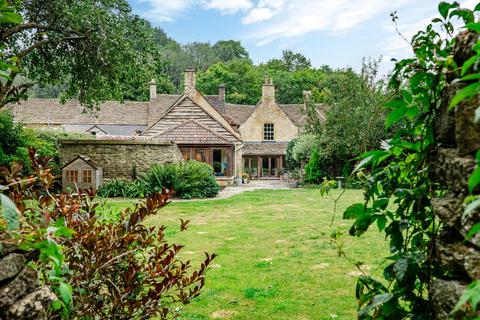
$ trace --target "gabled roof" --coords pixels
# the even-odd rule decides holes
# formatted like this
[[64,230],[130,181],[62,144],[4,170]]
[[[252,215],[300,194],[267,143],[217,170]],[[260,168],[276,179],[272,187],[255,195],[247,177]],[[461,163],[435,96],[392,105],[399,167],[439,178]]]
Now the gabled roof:
[[190,99],[194,104],[202,109],[206,113],[223,127],[227,131],[237,139],[241,140],[239,133],[234,129],[232,127],[224,117],[219,113],[215,107],[213,107],[209,100],[204,96],[196,89],[195,92],[192,96],[185,94],[181,95],[177,100],[162,112],[160,116],[153,122],[152,122],[143,133],[148,135],[149,130],[152,128],[160,121],[174,108],[179,104],[186,99]]
[[80,159],[92,167],[97,170],[99,169],[93,161],[89,157],[82,155],[78,155],[78,156],[74,158],[70,161],[66,163],[66,164],[62,166],[62,169],[66,167],[78,159]]
[[105,134],[109,134],[107,132],[96,125],[93,126],[86,130],[86,132],[101,132]]
[[162,141],[171,141],[177,144],[227,144],[231,145],[232,143],[228,141],[228,140],[206,126],[203,125],[194,120],[188,120],[175,127],[168,129],[157,135],[152,138]]
[[243,124],[250,116],[253,112],[255,110],[255,106],[247,105],[243,105],[227,103],[225,105],[225,113],[224,115],[228,116],[231,118],[239,125]]

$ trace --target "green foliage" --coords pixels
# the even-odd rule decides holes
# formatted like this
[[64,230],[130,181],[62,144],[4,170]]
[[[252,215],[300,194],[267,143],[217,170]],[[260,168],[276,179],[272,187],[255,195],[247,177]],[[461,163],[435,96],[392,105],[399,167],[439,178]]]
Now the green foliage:
[[8,111],[4,110],[0,112],[0,166],[7,165],[14,161],[20,161],[24,163],[28,163],[28,154],[26,138],[21,125],[13,123],[13,114]]
[[1,41],[6,47],[4,58],[16,67],[7,70],[8,80],[0,83],[0,108],[9,103],[25,98],[29,88],[38,83],[41,87],[50,85],[63,87],[62,98],[75,98],[88,107],[94,107],[97,102],[114,99],[119,100],[132,98],[145,99],[147,92],[139,83],[146,83],[154,77],[168,91],[173,89],[163,74],[164,62],[160,55],[158,46],[155,42],[152,29],[146,21],[132,14],[130,6],[125,0],[71,1],[56,0],[47,2],[36,0],[34,1],[16,1],[12,4],[14,12],[22,13],[23,21],[16,25],[11,23],[2,28]]
[[[287,150],[287,168],[291,171],[298,169],[308,160],[313,149],[318,150],[318,168],[321,168],[322,176],[334,179],[339,176],[347,177],[353,170],[352,159],[367,151],[380,147],[380,142],[390,136],[395,128],[386,130],[384,125],[387,113],[383,106],[384,102],[392,95],[392,91],[386,88],[383,79],[378,79],[378,68],[380,60],[370,60],[363,62],[362,73],[358,74],[349,69],[343,72],[331,72],[320,77],[318,87],[313,87],[312,98],[307,100],[306,121],[307,132],[291,142]],[[325,103],[329,107],[322,107],[322,115],[319,114],[319,107],[315,101]],[[353,179],[349,179],[349,185],[360,185]],[[306,182],[314,183],[315,179]],[[312,72],[308,70],[303,72]]]
[[[178,244],[170,244],[165,240],[165,226],[150,227],[143,224],[144,220],[168,204],[171,192],[165,190],[153,194],[133,207],[122,211],[112,220],[103,220],[97,212],[99,204],[94,201],[95,194],[91,192],[76,196],[66,193],[57,195],[51,188],[56,180],[49,167],[49,158],[41,157],[30,149],[33,176],[23,176],[21,163],[13,163],[11,167],[3,167],[0,171],[0,198],[1,202],[0,229],[0,240],[18,244],[23,250],[37,250],[39,256],[33,255],[29,264],[37,269],[44,284],[50,285],[59,298],[52,306],[52,313],[59,313],[62,318],[83,319],[149,319],[154,318],[169,319],[178,317],[179,306],[190,302],[199,295],[205,282],[205,274],[215,255],[206,254],[198,269],[191,271],[191,261],[182,261],[177,257],[183,246]],[[186,230],[189,221],[180,220],[180,231]],[[59,318],[59,314],[53,314],[48,318]]]
[[[389,85],[399,94],[385,106],[390,110],[386,122],[387,127],[398,126],[397,130],[392,138],[382,145],[382,149],[366,152],[360,158],[357,170],[367,167],[372,169],[365,186],[365,202],[353,205],[345,211],[344,218],[355,219],[350,231],[351,235],[362,236],[372,225],[376,225],[380,231],[384,231],[390,244],[390,255],[383,275],[385,280],[379,281],[370,276],[362,276],[358,281],[356,295],[359,305],[359,319],[400,319],[405,317],[423,319],[429,319],[432,315],[427,293],[433,277],[444,275],[446,271],[433,259],[431,252],[432,244],[440,229],[432,209],[430,199],[442,194],[446,187],[436,184],[430,179],[428,161],[430,150],[436,145],[433,133],[433,123],[439,107],[441,94],[447,82],[446,75],[461,70],[463,66],[457,66],[452,58],[454,28],[450,18],[459,16],[464,23],[470,23],[472,12],[460,8],[457,3],[449,4],[442,2],[438,6],[442,18],[433,19],[426,29],[417,33],[411,41],[415,56],[397,62]],[[464,297],[463,301],[472,300],[473,294]],[[447,30],[447,36],[437,32],[440,29]],[[392,13],[393,22],[398,18]],[[468,98],[468,94],[461,97]]]
[[312,152],[310,159],[307,164],[305,168],[305,181],[306,183],[310,183],[317,184],[321,182],[325,176],[325,174],[323,170],[322,169],[322,164],[320,158],[319,152],[316,148]]
[[239,60],[237,59],[226,63],[222,62],[215,64],[208,68],[205,72],[198,75],[197,86],[200,91],[206,94],[218,94],[218,86],[225,83],[226,89],[226,99],[228,102],[242,104],[256,104],[261,95],[261,85],[264,77],[251,63],[246,60]]
[[163,188],[166,188],[174,191],[176,196],[187,199],[194,198],[205,198],[217,196],[220,188],[213,174],[213,168],[206,163],[194,161],[187,161],[176,164],[171,164],[155,165],[147,172],[141,176],[141,180],[148,185],[152,192],[157,192]]
[[124,180],[114,179],[103,184],[98,190],[97,195],[101,197],[111,197],[134,198],[144,198],[152,193],[150,187],[142,180],[126,181]]

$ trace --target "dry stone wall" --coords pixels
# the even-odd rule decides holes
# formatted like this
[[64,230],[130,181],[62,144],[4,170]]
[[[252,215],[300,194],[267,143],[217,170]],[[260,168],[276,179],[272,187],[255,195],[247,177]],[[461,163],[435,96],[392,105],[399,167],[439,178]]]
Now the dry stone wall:
[[61,141],[60,152],[60,159],[62,164],[66,164],[77,156],[82,155],[86,156],[92,159],[98,167],[103,168],[103,181],[107,181],[113,179],[132,179],[136,172],[139,173],[147,171],[153,164],[160,164],[178,162],[184,160],[176,144],[144,140],[139,141],[131,140],[65,140]]
[[30,257],[33,253],[20,250],[15,244],[0,241],[0,320],[15,319],[23,320],[32,319],[47,319],[47,312],[52,302],[58,299],[48,286],[41,287],[39,283],[37,271],[27,266]]
[[[468,179],[475,167],[476,163],[474,157],[476,151],[480,149],[480,125],[474,122],[474,111],[480,104],[478,97],[469,101],[465,101],[454,110],[449,110],[449,103],[462,84],[452,83],[443,91],[442,104],[435,125],[435,131],[438,147],[432,151],[431,158],[432,177],[436,182],[448,187],[449,193],[439,198],[432,200],[434,211],[443,224],[443,228],[435,243],[434,252],[435,258],[447,271],[444,278],[433,280],[430,291],[436,320],[452,319],[450,313],[468,284],[475,280],[480,278],[480,233],[469,240],[465,240],[465,236],[474,224],[480,222],[480,209],[470,214],[465,214],[464,200],[469,195],[468,188]],[[461,66],[471,55],[471,34],[463,33],[457,39],[457,47],[455,51],[455,61]]]

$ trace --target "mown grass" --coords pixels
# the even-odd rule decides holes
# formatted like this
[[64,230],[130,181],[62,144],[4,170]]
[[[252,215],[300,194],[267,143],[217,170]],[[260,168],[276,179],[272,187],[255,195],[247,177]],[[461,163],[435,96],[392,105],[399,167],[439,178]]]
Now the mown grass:
[[[198,264],[205,251],[218,254],[207,277],[207,282],[202,295],[189,305],[184,307],[182,319],[205,319],[218,318],[241,319],[356,319],[355,283],[359,272],[350,262],[337,256],[337,249],[330,241],[330,235],[334,230],[347,231],[352,222],[341,220],[341,213],[347,206],[362,199],[362,191],[348,190],[338,202],[335,220],[331,226],[334,202],[331,197],[322,197],[318,190],[293,189],[289,190],[258,190],[241,194],[225,200],[184,202],[172,203],[146,222],[151,225],[166,224],[168,241],[184,244],[181,256]],[[373,229],[360,238],[345,236],[343,240],[347,254],[352,258],[364,262],[366,273],[380,274],[381,270],[378,266],[387,254],[387,244],[378,230]],[[191,220],[189,231],[179,232],[179,218]],[[131,202],[117,202],[109,201],[107,207],[114,208],[128,206]]]

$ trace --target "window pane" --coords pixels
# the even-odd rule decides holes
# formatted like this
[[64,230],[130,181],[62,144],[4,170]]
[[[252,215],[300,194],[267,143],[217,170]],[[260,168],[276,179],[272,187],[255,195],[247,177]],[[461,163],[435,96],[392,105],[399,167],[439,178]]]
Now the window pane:
[[92,181],[92,170],[83,170],[83,183],[91,183]]
[[228,167],[227,150],[225,149],[214,149],[213,152],[213,161],[212,165],[214,170],[215,175],[220,176],[226,176]]
[[264,140],[271,141],[275,140],[274,139],[274,124],[272,123],[265,123],[264,126]]
[[186,160],[190,160],[190,149],[188,148],[184,148],[180,149],[180,150],[185,161]]
[[202,162],[206,162],[206,153],[205,149],[195,149],[195,160],[198,161]]

